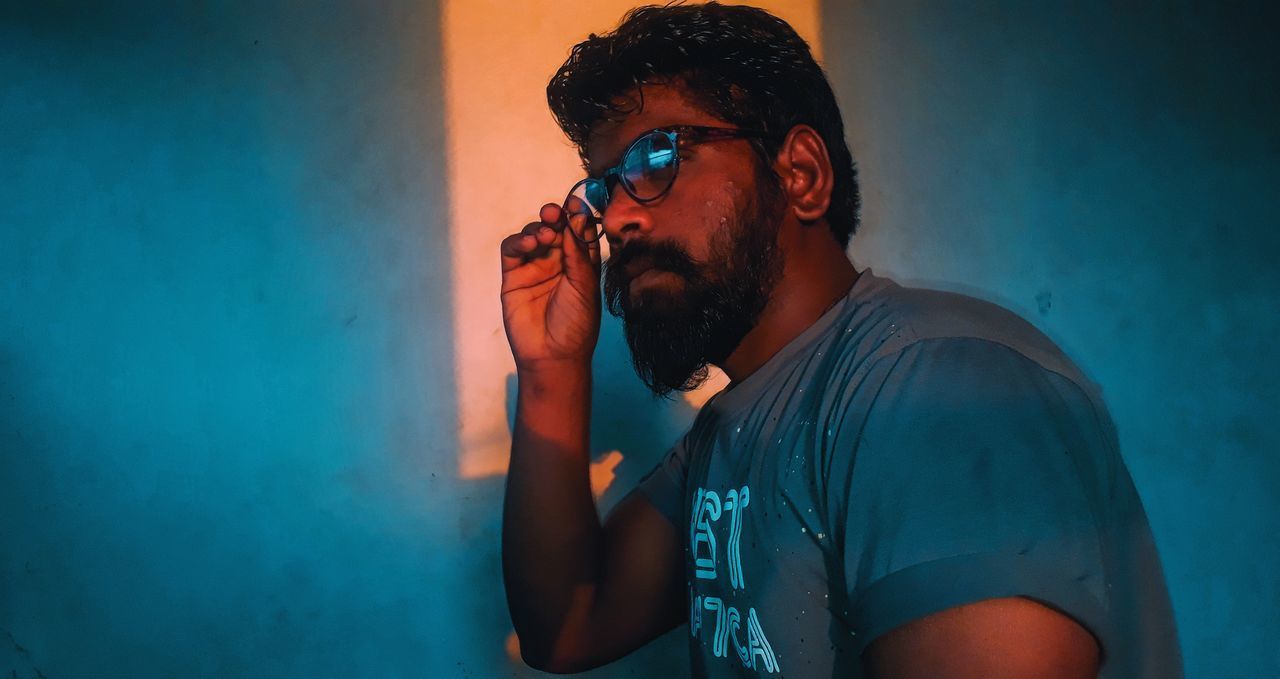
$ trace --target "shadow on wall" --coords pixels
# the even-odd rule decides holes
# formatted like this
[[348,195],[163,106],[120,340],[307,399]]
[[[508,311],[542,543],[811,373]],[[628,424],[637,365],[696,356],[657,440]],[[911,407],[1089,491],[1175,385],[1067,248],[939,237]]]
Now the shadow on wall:
[[[32,426],[33,414],[29,400],[19,398],[18,385],[29,381],[31,376],[18,373],[19,363],[0,345],[0,472],[0,479],[23,479],[29,481],[20,485],[5,483],[0,494],[0,516],[13,517],[34,510],[45,516],[61,511],[55,498],[39,491],[50,486],[50,471],[44,463],[45,444],[38,428]],[[17,536],[0,522],[0,544],[6,547],[0,551],[0,670],[13,677],[40,677],[44,675],[31,651],[24,646],[23,631],[10,622],[13,610],[23,605],[27,597],[18,589],[21,582],[58,576],[31,554],[20,554],[8,548]]]

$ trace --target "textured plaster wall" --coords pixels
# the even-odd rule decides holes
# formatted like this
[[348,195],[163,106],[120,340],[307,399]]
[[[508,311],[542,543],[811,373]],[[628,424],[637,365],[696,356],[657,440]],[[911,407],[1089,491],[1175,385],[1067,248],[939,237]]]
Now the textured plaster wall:
[[1275,430],[1280,404],[1280,302],[1280,53],[1274,42],[1275,12],[1258,3],[1184,3],[1150,11],[1121,3],[924,3],[825,2],[822,22],[830,72],[843,108],[866,196],[864,227],[850,248],[856,262],[905,281],[962,291],[1005,304],[1050,333],[1101,386],[1118,425],[1124,455],[1147,507],[1169,580],[1190,678],[1280,676],[1280,439]]
[[118,3],[109,9],[85,3],[6,3],[0,13],[0,460],[0,674],[6,677],[458,676],[491,674],[455,663],[504,668],[501,595],[475,575],[493,554],[468,548],[468,525],[483,513],[476,488],[456,482],[449,236],[445,219],[438,8],[432,3]]

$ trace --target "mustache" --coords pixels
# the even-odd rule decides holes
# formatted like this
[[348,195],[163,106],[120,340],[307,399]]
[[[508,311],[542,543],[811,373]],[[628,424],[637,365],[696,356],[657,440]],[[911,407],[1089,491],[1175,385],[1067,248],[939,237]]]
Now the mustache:
[[663,241],[654,242],[644,241],[636,241],[624,247],[613,251],[602,267],[606,277],[614,277],[616,282],[628,284],[630,280],[627,272],[637,261],[645,269],[657,269],[670,272],[685,277],[697,276],[700,272],[699,264],[680,247],[674,243]]
[[638,263],[642,270],[655,269],[673,273],[692,283],[700,283],[704,279],[699,264],[680,247],[672,242],[635,241],[623,248],[616,248],[603,263],[601,272],[602,284],[606,305],[610,313],[616,317],[623,317],[632,308],[628,292],[632,277],[627,271]]

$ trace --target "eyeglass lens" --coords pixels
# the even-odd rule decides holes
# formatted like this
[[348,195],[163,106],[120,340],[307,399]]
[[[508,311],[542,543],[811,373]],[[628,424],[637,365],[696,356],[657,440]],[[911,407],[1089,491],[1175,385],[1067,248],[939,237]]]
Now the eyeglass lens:
[[620,168],[623,180],[632,195],[639,200],[652,200],[663,194],[674,180],[677,154],[673,141],[668,134],[661,132],[653,132],[639,139],[629,150]]
[[[630,146],[618,169],[618,180],[632,197],[641,201],[653,200],[664,194],[668,190],[676,175],[677,153],[674,141],[668,133],[656,131],[643,136]],[[617,191],[617,186],[608,186],[612,177],[601,179],[590,178],[578,183],[573,189],[564,207],[571,218],[576,214],[584,215],[579,236],[586,240],[597,240],[600,236],[600,221],[609,202],[611,191]],[[570,219],[570,225],[578,220]]]

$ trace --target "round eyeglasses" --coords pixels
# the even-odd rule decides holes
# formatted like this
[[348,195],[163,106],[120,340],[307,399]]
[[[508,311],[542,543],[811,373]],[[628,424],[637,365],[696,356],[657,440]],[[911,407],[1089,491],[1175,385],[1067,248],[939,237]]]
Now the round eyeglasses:
[[[619,184],[634,201],[646,203],[660,199],[670,191],[678,173],[681,147],[714,140],[744,138],[769,138],[771,134],[756,130],[700,126],[674,126],[645,132],[628,145],[619,164],[606,170],[598,177],[589,177],[581,180],[572,187],[563,205],[564,213],[572,234],[584,243],[597,242],[603,235],[602,221],[613,192]],[[583,216],[579,224],[574,224],[574,217]]]

